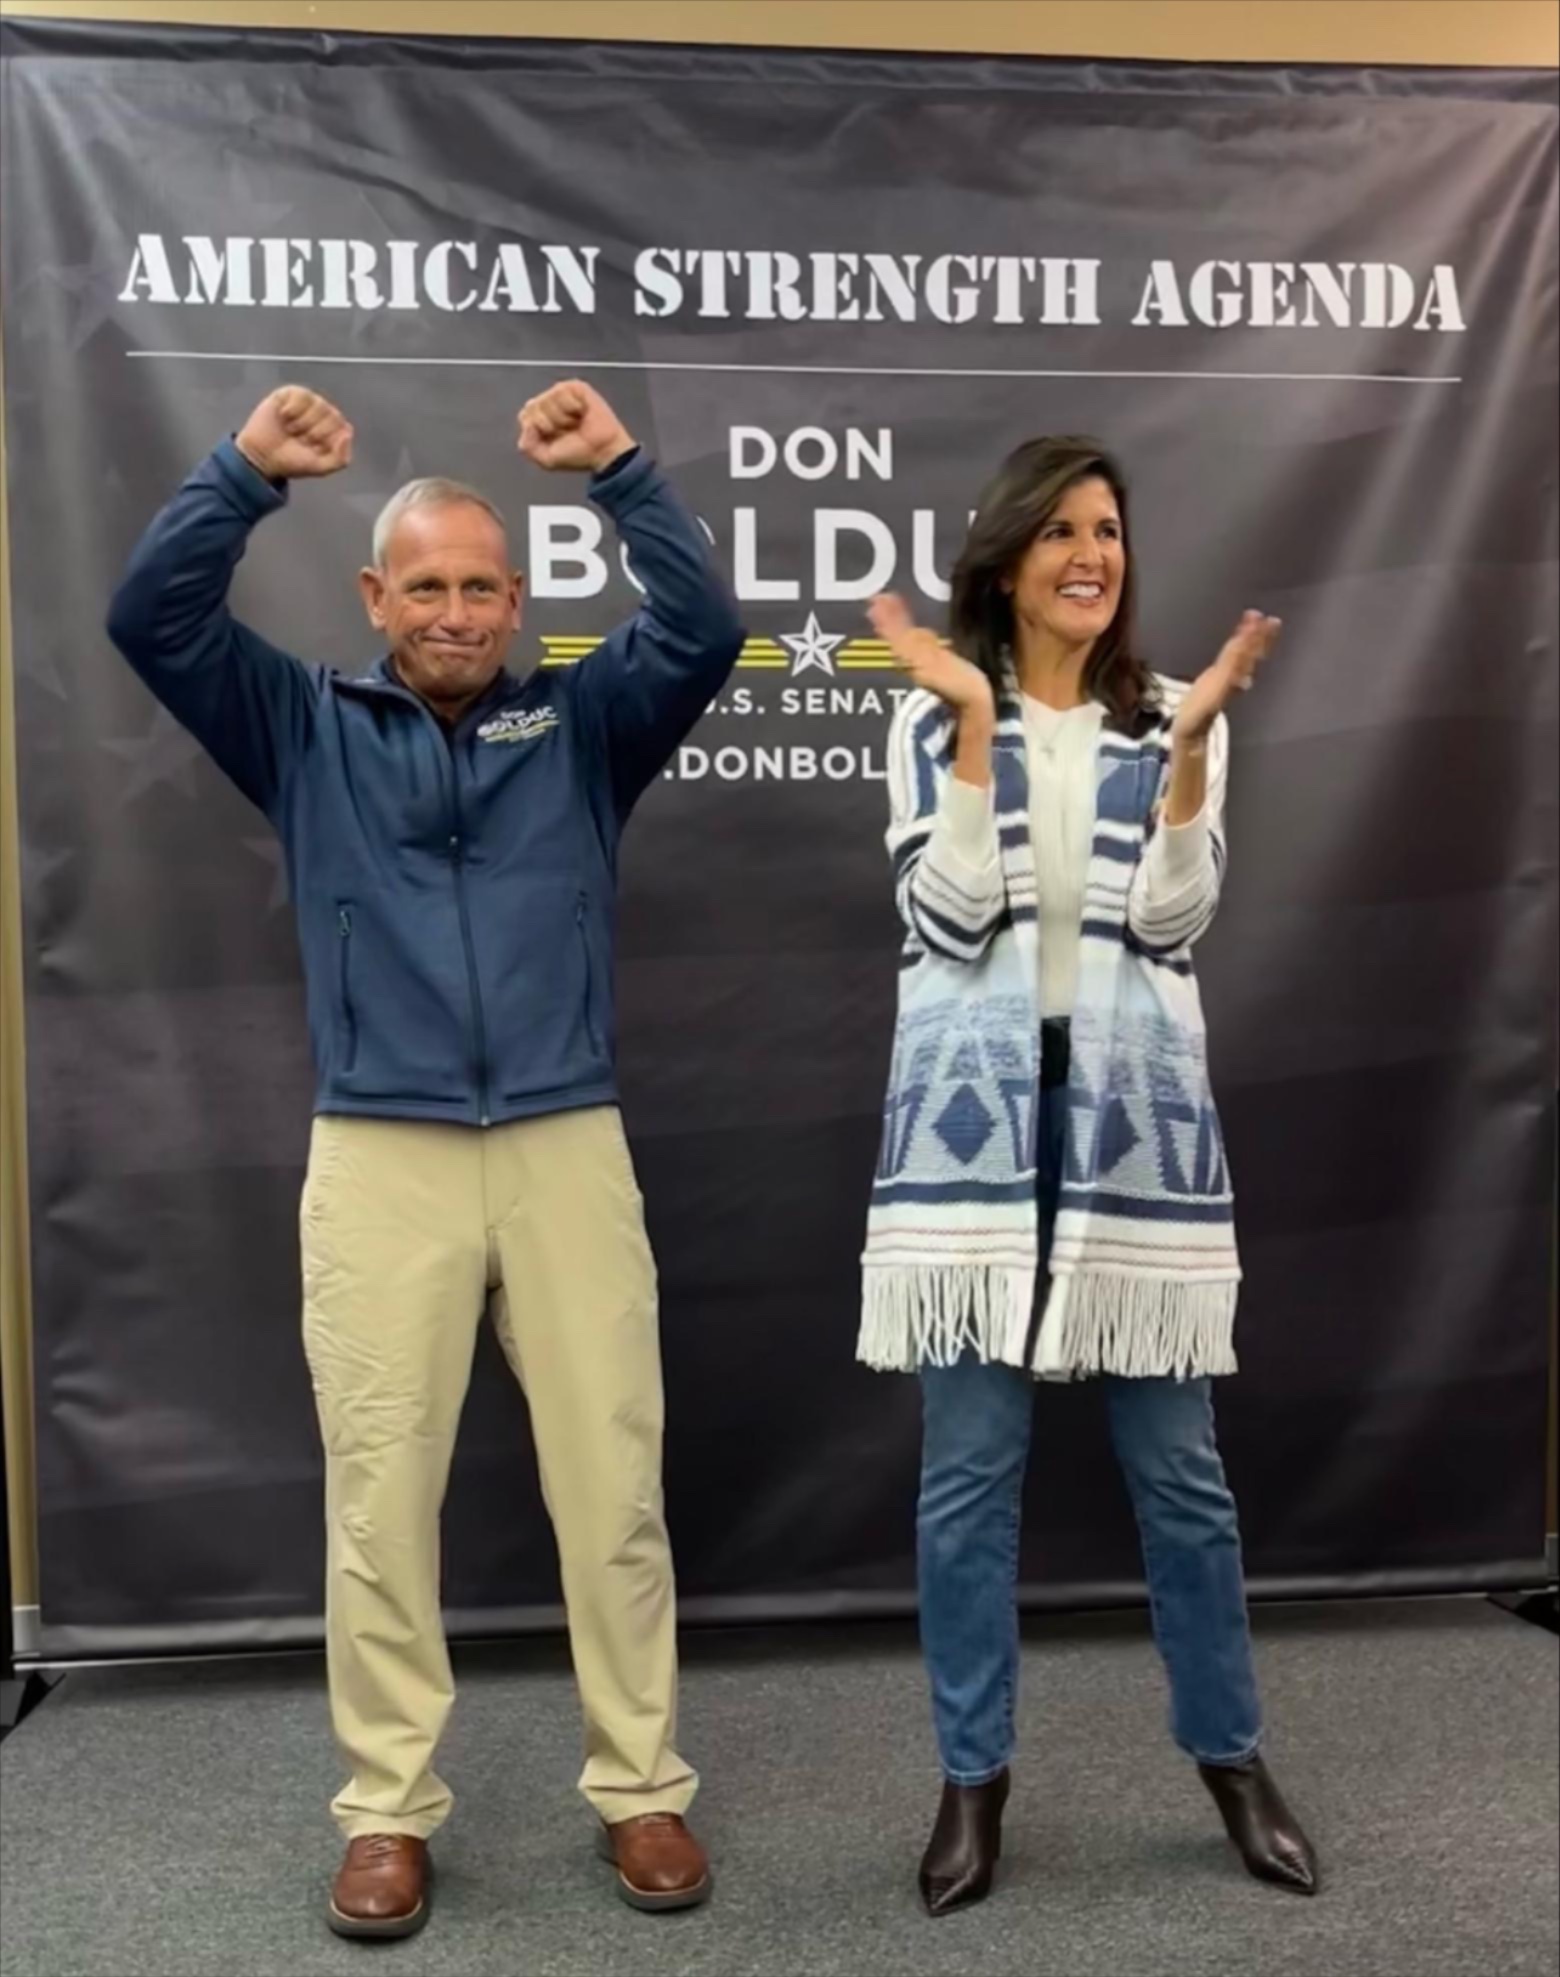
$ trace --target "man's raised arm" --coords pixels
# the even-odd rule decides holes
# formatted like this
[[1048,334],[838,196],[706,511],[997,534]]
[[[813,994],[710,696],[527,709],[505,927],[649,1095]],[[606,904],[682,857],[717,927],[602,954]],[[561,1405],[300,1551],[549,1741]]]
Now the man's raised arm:
[[315,693],[308,669],[233,618],[226,603],[231,582],[254,524],[286,503],[288,481],[332,474],[350,462],[353,430],[337,409],[315,393],[290,385],[268,395],[233,440],[224,441],[191,475],[142,536],[112,601],[106,626],[114,643],[162,704],[199,739],[227,775],[262,809],[269,811],[280,786],[284,761],[305,735]]

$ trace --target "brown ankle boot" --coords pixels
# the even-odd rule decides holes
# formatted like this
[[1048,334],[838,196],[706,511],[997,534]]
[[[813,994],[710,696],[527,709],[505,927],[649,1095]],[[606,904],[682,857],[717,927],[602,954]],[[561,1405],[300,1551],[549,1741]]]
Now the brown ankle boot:
[[394,1938],[410,1936],[423,1927],[428,1915],[430,1872],[426,1841],[401,1834],[372,1834],[352,1838],[333,1886],[327,1918],[329,1927],[340,1936],[358,1938]]

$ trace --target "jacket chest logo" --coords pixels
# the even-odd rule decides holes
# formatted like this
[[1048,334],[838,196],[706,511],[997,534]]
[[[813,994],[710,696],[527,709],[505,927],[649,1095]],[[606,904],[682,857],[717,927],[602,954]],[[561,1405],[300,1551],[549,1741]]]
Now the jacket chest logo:
[[558,717],[551,704],[537,709],[503,709],[483,723],[477,731],[477,739],[485,743],[521,743],[534,740],[559,726]]

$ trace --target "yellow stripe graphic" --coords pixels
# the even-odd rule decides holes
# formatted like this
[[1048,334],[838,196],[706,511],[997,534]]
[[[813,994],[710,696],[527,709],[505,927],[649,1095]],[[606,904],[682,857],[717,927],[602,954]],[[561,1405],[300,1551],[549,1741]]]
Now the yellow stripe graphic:
[[[898,670],[887,641],[861,638],[844,641],[834,662],[838,670]],[[604,643],[599,635],[543,635],[540,641],[543,649],[542,665],[554,667],[576,665]],[[757,637],[746,640],[737,667],[749,670],[790,670],[794,662],[777,639]]]

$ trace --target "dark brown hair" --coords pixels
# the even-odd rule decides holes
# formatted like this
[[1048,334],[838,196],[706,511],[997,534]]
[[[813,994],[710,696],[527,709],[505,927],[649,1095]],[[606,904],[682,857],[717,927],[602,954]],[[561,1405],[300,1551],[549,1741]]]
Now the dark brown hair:
[[1123,583],[1117,611],[1092,650],[1082,679],[1085,693],[1103,703],[1116,725],[1129,729],[1156,697],[1152,676],[1136,653],[1134,622],[1135,583],[1129,523],[1127,481],[1118,463],[1098,441],[1086,436],[1045,436],[1025,442],[1009,455],[985,489],[951,579],[950,634],[955,649],[985,672],[999,690],[1006,681],[1014,637],[1014,603],[1002,580],[1011,579],[1029,546],[1071,488],[1087,478],[1103,479],[1111,489],[1121,518],[1124,555]]

